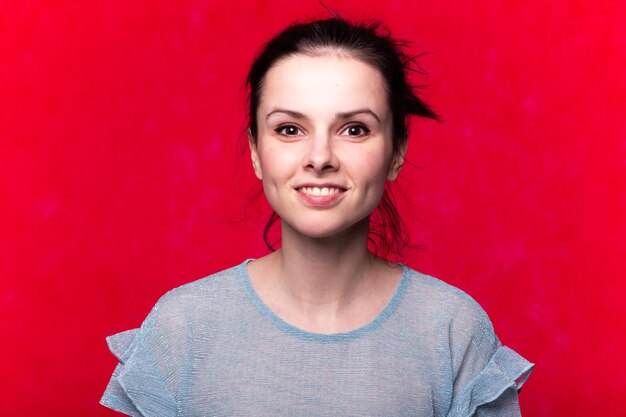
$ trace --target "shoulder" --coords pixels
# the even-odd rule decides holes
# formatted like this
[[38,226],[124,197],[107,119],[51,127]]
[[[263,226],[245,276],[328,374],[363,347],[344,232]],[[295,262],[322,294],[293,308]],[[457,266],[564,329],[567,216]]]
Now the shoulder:
[[451,362],[451,368],[455,376],[465,362],[465,368],[472,368],[476,371],[485,364],[501,344],[495,333],[492,323],[484,309],[470,296],[462,290],[431,276],[409,269],[409,282],[407,286],[407,299],[406,308],[418,317],[422,326],[427,322],[435,338],[433,342],[439,351],[446,352],[446,356]]
[[464,291],[429,275],[407,268],[407,281],[405,293],[405,299],[402,307],[406,316],[413,317],[412,321],[416,326],[427,327],[437,336],[437,343],[444,343],[448,346],[454,346],[462,350],[466,349],[470,345],[483,347],[492,351],[499,343],[490,318],[480,304]]
[[172,289],[159,298],[146,319],[146,322],[158,322],[161,326],[166,325],[173,326],[180,325],[184,322],[197,317],[200,312],[204,315],[214,315],[227,308],[226,304],[231,303],[238,298],[234,295],[242,292],[240,282],[242,270],[248,261],[240,264]]
[[167,292],[159,299],[159,303],[164,303],[173,302],[177,300],[192,300],[197,298],[201,298],[212,293],[224,291],[228,292],[238,285],[240,278],[240,274],[247,261],[240,264],[223,270],[210,275],[185,284],[175,288]]
[[486,313],[479,303],[464,291],[437,278],[422,273],[405,266],[407,275],[407,295],[413,303],[419,302],[421,308],[427,310],[443,319],[473,321],[481,322],[490,327],[491,323]]
[[220,322],[225,313],[234,316],[238,299],[229,294],[237,294],[241,269],[246,267],[244,263],[170,290],[159,299],[143,322],[139,329],[133,329],[107,338],[110,349],[120,362],[101,401],[104,405],[129,415],[144,415],[144,411],[151,410],[147,415],[175,415],[177,407],[176,403],[182,378],[188,375],[194,349],[200,339],[205,353],[208,348],[206,323]]

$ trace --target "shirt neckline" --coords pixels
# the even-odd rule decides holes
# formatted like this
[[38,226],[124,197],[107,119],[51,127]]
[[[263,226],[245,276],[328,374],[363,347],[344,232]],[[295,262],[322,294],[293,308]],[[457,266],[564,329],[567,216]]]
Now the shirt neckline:
[[404,269],[401,278],[392,296],[385,307],[372,321],[352,330],[345,332],[329,334],[324,334],[306,331],[291,324],[285,321],[277,315],[268,307],[255,290],[252,284],[248,273],[247,264],[255,259],[251,257],[239,265],[237,273],[244,288],[249,298],[262,314],[271,321],[273,325],[282,331],[305,340],[323,343],[336,342],[356,339],[371,331],[377,327],[392,314],[403,297],[409,281],[409,268],[403,264],[399,265]]

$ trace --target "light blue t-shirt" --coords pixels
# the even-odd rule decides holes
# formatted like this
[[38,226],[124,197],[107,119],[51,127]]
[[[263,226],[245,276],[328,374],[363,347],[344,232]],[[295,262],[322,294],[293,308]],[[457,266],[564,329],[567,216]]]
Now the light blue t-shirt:
[[534,366],[512,350],[501,345],[486,314],[476,302],[463,292],[438,280],[405,267],[400,283],[385,309],[369,324],[349,332],[327,335],[307,332],[286,323],[267,307],[252,287],[247,271],[248,262],[172,290],[160,299],[140,328],[127,331],[108,338],[109,346],[119,363],[101,400],[103,405],[132,416],[156,417],[193,416],[387,416],[494,416],[520,416],[517,392]]

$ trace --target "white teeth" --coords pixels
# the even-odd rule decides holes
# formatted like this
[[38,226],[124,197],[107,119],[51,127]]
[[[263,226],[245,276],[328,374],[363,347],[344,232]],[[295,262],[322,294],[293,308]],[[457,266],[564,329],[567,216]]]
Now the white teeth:
[[310,194],[316,196],[328,196],[333,195],[341,191],[340,189],[336,188],[322,187],[324,188],[314,187],[303,187],[299,190],[307,194]]

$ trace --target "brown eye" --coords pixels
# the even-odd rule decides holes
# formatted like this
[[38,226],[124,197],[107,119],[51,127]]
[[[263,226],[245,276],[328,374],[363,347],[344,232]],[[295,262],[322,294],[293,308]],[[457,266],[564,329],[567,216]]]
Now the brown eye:
[[367,135],[370,131],[371,130],[362,125],[351,125],[347,127],[341,132],[341,136],[359,137]]
[[296,126],[294,125],[284,125],[275,129],[276,132],[282,135],[287,136],[298,136],[303,134],[302,130]]

